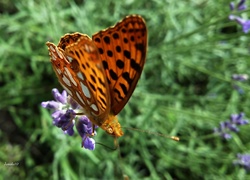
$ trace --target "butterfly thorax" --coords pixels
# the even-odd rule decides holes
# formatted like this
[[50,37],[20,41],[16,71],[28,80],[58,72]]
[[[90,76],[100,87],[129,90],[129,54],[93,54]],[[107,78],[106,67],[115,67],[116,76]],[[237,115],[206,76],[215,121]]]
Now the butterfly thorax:
[[122,132],[121,127],[118,121],[118,120],[117,116],[113,115],[114,114],[109,114],[107,118],[104,122],[100,127],[103,129],[109,134],[116,137],[119,137],[123,135],[123,130]]

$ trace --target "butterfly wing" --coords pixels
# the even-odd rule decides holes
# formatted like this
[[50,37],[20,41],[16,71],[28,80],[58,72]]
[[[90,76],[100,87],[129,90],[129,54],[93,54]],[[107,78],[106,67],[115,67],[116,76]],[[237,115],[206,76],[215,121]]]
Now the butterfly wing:
[[58,46],[48,42],[47,44],[50,53],[52,66],[61,84],[64,88],[71,96],[83,109],[85,114],[89,117],[91,121],[97,125],[101,125],[102,123],[108,115],[110,110],[110,102],[109,89],[105,73],[103,67],[102,62],[100,58],[98,50],[95,45],[89,37],[85,35],[78,33],[68,34],[61,38]]
[[92,38],[98,49],[106,74],[109,85],[111,100],[111,110],[115,115],[119,113],[123,108],[131,96],[135,88],[142,71],[145,61],[146,57],[147,43],[147,31],[145,22],[142,17],[136,15],[128,16],[114,26],[107,29],[94,34]]

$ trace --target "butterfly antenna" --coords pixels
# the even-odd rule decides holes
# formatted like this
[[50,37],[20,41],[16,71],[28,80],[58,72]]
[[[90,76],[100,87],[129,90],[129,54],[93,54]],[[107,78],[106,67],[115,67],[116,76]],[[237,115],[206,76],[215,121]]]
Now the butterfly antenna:
[[128,175],[125,174],[123,170],[124,170],[124,169],[123,165],[124,167],[123,159],[121,154],[121,150],[119,144],[118,138],[116,137],[114,137],[114,148],[112,148],[104,144],[96,142],[98,143],[95,143],[103,146],[111,150],[118,150],[119,158],[119,162],[117,167],[119,168],[117,169],[120,169],[122,176],[123,180],[129,180],[129,179]]
[[117,150],[117,147],[110,147],[102,143],[96,142],[95,144],[101,145],[102,146],[110,150],[114,150],[112,151]]
[[138,129],[129,127],[122,127],[122,128],[130,130],[133,130],[141,132],[150,134],[159,136],[171,139],[175,141],[179,141],[181,139],[179,137],[175,136],[171,136],[159,133],[157,133],[145,130]]
[[117,140],[117,137],[114,137],[114,144],[115,146],[114,147],[110,147],[102,143],[96,142],[96,144],[98,144],[110,150],[114,150],[113,151],[118,149],[119,148],[119,144]]
[[117,139],[117,136],[114,140],[114,142],[118,149],[119,157],[120,170],[122,174],[123,178],[123,180],[129,180],[129,177],[126,173],[125,175],[124,168],[125,170],[124,165],[123,159],[121,153],[121,149],[119,143]]

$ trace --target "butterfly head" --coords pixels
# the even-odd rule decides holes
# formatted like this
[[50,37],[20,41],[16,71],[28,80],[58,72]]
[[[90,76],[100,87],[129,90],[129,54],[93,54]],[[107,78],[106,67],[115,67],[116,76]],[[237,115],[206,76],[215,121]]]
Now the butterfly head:
[[109,134],[116,137],[121,137],[123,134],[123,130],[122,132],[121,127],[116,116],[112,114],[109,114],[108,118],[107,119],[104,124],[101,125],[102,130],[103,129]]

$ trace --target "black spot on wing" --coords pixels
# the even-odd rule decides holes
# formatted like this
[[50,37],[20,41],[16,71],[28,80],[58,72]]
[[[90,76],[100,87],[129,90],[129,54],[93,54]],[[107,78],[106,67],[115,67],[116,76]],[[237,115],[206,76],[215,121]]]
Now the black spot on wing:
[[87,70],[86,69],[86,67],[83,63],[82,65],[83,69]]
[[96,69],[92,69],[92,73],[93,72],[96,77],[97,75],[97,74],[95,70]]
[[133,35],[132,37],[131,35],[130,40],[133,41],[135,40]]
[[133,80],[133,78],[132,80],[129,76],[129,73],[128,72],[124,72],[123,74],[122,72],[122,77],[129,83],[127,84],[131,84]]
[[110,38],[107,36],[104,37],[104,41],[106,44],[110,44]]
[[107,109],[106,108],[107,105],[105,100],[101,97],[99,97],[101,101],[101,103],[99,103],[103,109]]
[[93,82],[96,83],[96,79],[95,78],[91,73],[90,77]]
[[104,69],[108,69],[108,63],[107,62],[103,60],[102,62],[103,64]]
[[119,37],[118,33],[114,33],[113,36],[114,39],[119,39]]
[[101,43],[100,38],[97,37],[97,39],[96,37],[94,41],[100,43],[100,41]]
[[108,49],[107,54],[109,57],[113,57],[113,52],[109,50]]
[[101,97],[100,98],[101,100],[104,105],[106,105],[106,101]]
[[98,91],[105,97],[106,96],[102,89],[100,88],[98,88]]
[[96,89],[94,85],[90,82],[88,82],[90,86],[93,91],[96,91]]
[[144,44],[142,43],[136,43],[135,45],[136,49],[142,52],[143,52],[144,48]]
[[141,69],[139,64],[133,59],[131,59],[130,62],[130,66],[135,70],[138,72],[140,72],[140,68]]
[[116,52],[120,53],[121,52],[121,48],[118,44],[116,47]]
[[64,51],[66,47],[66,46],[64,43],[61,47]]
[[79,59],[80,59],[80,55],[79,55],[78,51],[75,51],[75,53],[78,58]]
[[126,38],[123,39],[124,43],[128,43],[128,39]]
[[98,77],[98,80],[101,85],[105,87],[106,86],[105,82],[103,82],[101,78]]
[[128,91],[125,85],[121,83],[119,83],[119,84],[122,89],[124,94],[127,95]]
[[111,69],[110,68],[109,73],[110,75],[113,80],[117,80],[118,78],[117,74]]
[[124,67],[124,62],[122,60],[118,59],[116,62],[116,66],[121,69],[125,68]]
[[98,48],[100,54],[103,54],[104,52],[102,48]]
[[71,69],[75,72],[77,73],[79,70],[79,64],[77,60],[76,59],[72,59],[71,63],[70,64]]
[[[121,95],[119,90],[115,89],[114,88],[114,92],[117,93],[119,99],[123,99],[123,97]],[[118,100],[117,99],[117,101],[118,101]]]
[[80,54],[83,56],[84,56],[84,52],[83,54],[82,50],[79,50]]
[[123,53],[126,58],[130,59],[131,57],[131,53],[128,51],[126,50],[125,49]]

